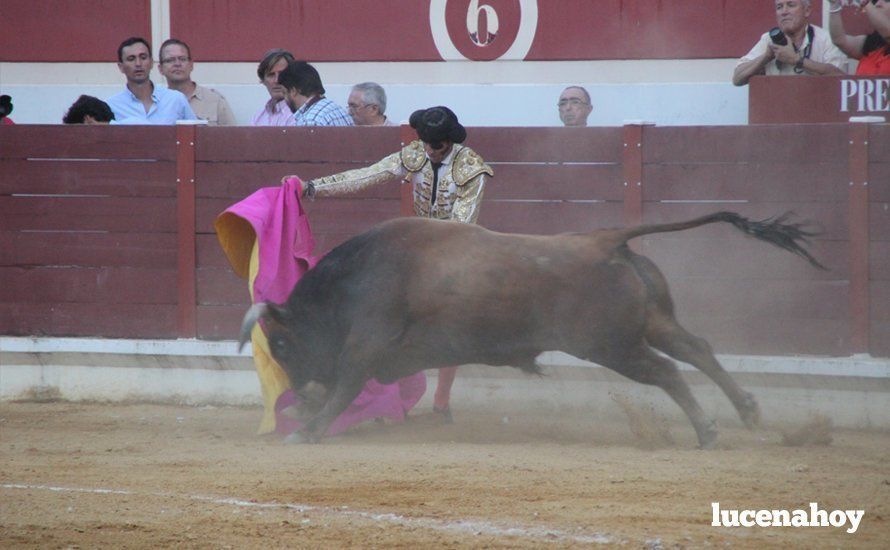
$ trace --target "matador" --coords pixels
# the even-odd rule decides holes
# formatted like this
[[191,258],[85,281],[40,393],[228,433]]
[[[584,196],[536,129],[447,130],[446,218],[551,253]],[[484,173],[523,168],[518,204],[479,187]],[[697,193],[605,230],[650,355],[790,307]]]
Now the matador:
[[[369,167],[351,170],[337,174],[312,180],[304,187],[304,194],[314,197],[353,192],[398,178],[413,185],[414,212],[417,216],[466,223],[475,223],[478,217],[485,184],[493,175],[493,171],[476,152],[462,144],[466,138],[466,129],[460,124],[456,115],[448,107],[439,106],[415,111],[408,122],[416,131],[420,139]],[[457,366],[440,369],[434,401],[434,411],[442,415],[446,422],[451,422],[450,393],[457,370]]]

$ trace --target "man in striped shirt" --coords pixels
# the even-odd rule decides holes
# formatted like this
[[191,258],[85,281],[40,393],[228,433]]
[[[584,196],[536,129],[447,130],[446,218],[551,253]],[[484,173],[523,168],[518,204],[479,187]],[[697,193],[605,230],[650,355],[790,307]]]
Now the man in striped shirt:
[[318,72],[313,66],[304,61],[295,61],[288,64],[287,68],[279,74],[278,83],[285,88],[285,101],[294,114],[293,126],[354,126],[353,120],[344,109],[332,101],[324,97],[325,91]]

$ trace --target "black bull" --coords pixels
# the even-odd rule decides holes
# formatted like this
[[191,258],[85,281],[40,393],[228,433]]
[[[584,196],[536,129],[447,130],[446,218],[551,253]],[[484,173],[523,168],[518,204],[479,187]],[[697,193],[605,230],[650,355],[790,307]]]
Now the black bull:
[[643,235],[687,229],[723,221],[754,237],[803,256],[817,267],[823,267],[801,246],[812,233],[782,218],[754,222],[731,212],[720,212],[688,221],[551,236],[500,234],[473,225],[409,218],[387,221],[335,248],[299,281],[285,304],[254,304],[244,318],[240,341],[243,347],[255,322],[262,319],[272,354],[287,374],[296,393],[311,402],[307,387],[324,389],[302,432],[306,440],[316,441],[372,377],[385,384],[421,370],[470,363],[513,366],[531,374],[541,372],[534,359],[543,351],[558,350],[602,365],[636,381],[662,388],[687,413],[702,448],[713,446],[718,432],[706,418],[672,361],[656,350],[699,368],[723,390],[748,428],[759,422],[759,408],[752,395],[742,390],[716,360],[708,342],[687,332],[675,318],[666,279],[651,260],[628,249],[627,240]]

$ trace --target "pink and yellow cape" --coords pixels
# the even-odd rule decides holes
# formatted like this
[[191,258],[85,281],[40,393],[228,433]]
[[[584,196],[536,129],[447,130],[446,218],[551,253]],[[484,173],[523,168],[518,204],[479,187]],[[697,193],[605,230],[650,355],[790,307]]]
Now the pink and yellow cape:
[[[297,177],[286,178],[281,186],[261,188],[243,200],[231,206],[218,216],[214,224],[219,241],[234,271],[239,277],[247,279],[252,302],[284,303],[300,277],[315,265],[320,258],[312,256],[314,241],[308,219],[300,201],[301,182]],[[327,434],[333,435],[367,419],[387,418],[400,423],[426,390],[426,375],[421,372],[387,385],[369,379],[360,395],[329,427]],[[265,334],[257,323],[251,335],[255,363],[262,391],[264,414],[258,430],[260,434],[274,432],[288,434],[301,427],[297,421],[281,413],[282,409],[297,402],[286,374],[271,356]]]

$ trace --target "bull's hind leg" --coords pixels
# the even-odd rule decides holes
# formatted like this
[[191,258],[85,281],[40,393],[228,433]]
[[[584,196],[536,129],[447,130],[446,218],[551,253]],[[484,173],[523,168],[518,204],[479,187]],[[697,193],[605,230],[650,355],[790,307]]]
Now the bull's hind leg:
[[752,394],[743,390],[723,368],[714,355],[711,347],[707,341],[688,332],[672,317],[658,311],[649,317],[645,336],[649,344],[674,358],[692,365],[702,371],[721,388],[733,404],[746,427],[751,428],[759,424],[760,418],[759,406]]
[[597,359],[599,363],[633,380],[644,384],[657,386],[663,389],[683,410],[695,429],[701,449],[711,449],[714,445],[718,434],[714,422],[706,418],[701,408],[695,399],[686,383],[681,377],[675,364],[669,359],[657,354],[647,346],[641,345],[628,355],[607,360]]

